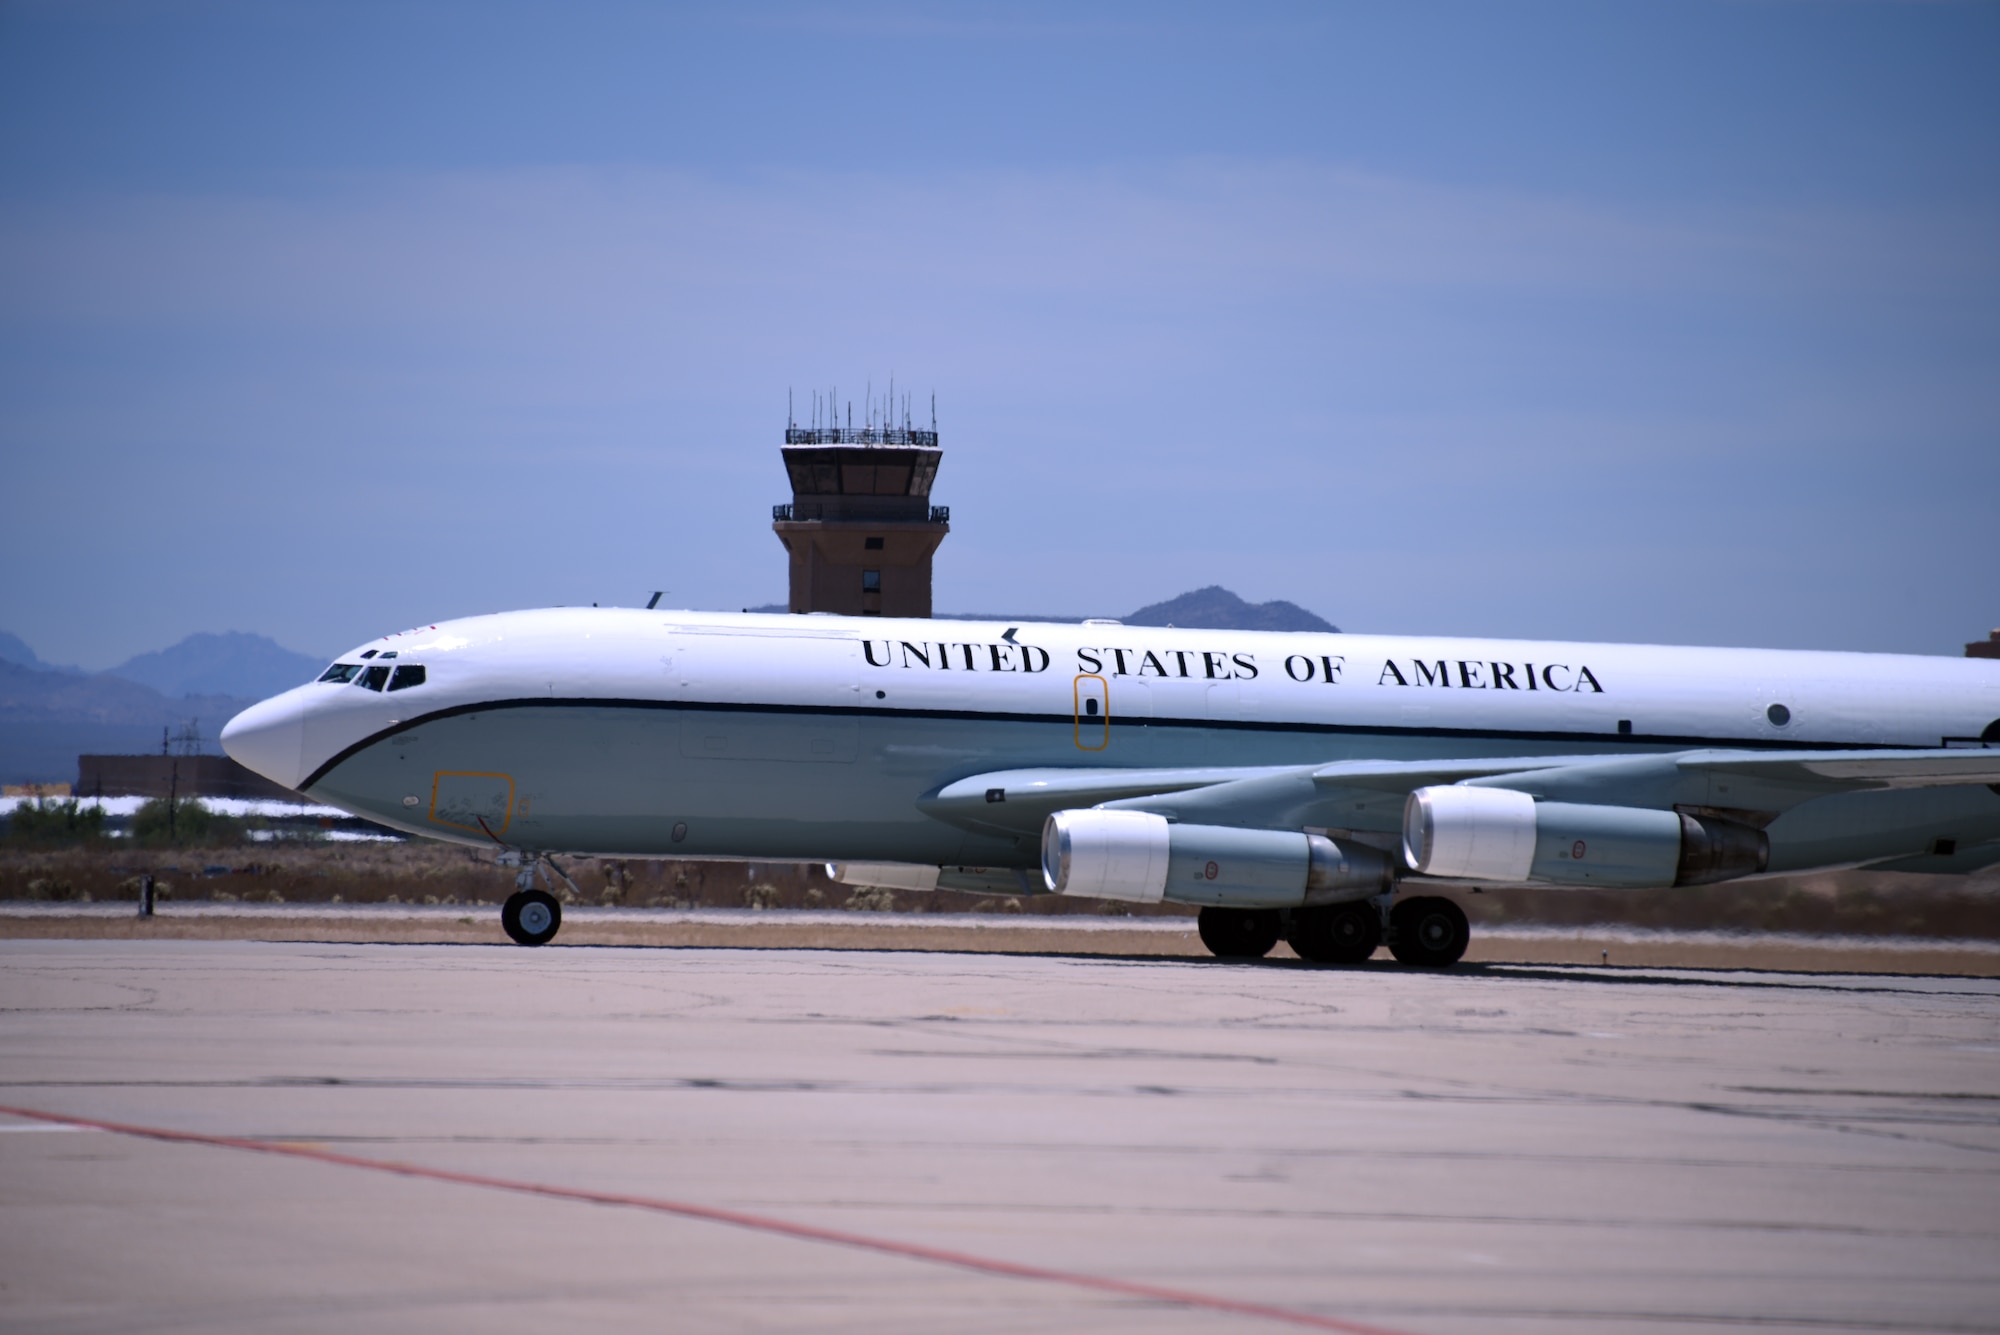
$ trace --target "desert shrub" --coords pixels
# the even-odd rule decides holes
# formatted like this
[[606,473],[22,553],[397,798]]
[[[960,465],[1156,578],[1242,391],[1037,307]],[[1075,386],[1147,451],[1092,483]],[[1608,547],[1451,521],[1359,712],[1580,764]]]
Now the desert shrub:
[[139,844],[151,846],[168,845],[187,847],[211,846],[236,842],[240,834],[237,822],[212,812],[196,798],[173,800],[157,798],[143,804],[133,818],[131,835]]
[[82,806],[74,797],[63,802],[41,797],[17,805],[9,821],[7,836],[10,843],[40,846],[70,845],[96,841],[103,837],[104,811],[99,805]]

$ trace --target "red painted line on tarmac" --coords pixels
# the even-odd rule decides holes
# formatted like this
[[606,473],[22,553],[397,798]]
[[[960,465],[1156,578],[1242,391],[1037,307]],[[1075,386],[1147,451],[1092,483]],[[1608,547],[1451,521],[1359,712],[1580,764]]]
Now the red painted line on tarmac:
[[264,1153],[402,1176],[571,1201],[632,1208],[722,1224],[809,1241],[827,1243],[993,1275],[1049,1283],[1355,1335],[1406,1335],[1410,1333],[1299,1311],[1184,1290],[1017,1263],[758,1215],[660,1198],[584,1190],[360,1157],[301,1145],[265,1142],[105,1121],[0,1105],[0,1114],[139,1138]]

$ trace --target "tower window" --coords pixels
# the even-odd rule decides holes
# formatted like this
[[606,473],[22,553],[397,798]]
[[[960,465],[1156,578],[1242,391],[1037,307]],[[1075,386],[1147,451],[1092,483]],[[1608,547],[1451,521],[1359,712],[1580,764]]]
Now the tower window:
[[881,593],[881,571],[871,569],[862,571],[862,586],[864,593]]
[[872,551],[884,550],[884,539],[879,536],[871,536],[864,539],[864,549]]

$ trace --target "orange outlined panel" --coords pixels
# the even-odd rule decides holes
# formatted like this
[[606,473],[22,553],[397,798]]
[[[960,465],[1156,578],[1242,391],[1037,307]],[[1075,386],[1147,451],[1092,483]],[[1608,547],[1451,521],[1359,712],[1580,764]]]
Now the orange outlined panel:
[[1100,751],[1109,746],[1109,720],[1108,683],[1104,677],[1093,674],[1079,674],[1074,680],[1073,687],[1076,746],[1083,751]]
[[514,810],[514,782],[509,774],[489,772],[439,771],[435,773],[428,819],[434,823],[497,837],[505,832]]

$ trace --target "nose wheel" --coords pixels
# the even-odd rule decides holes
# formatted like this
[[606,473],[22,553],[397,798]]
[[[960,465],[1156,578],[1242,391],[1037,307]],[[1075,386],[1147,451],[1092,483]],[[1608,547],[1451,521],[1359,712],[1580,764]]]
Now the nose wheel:
[[536,887],[537,873],[552,890],[559,881],[573,895],[578,893],[573,882],[547,853],[525,855],[522,867],[516,878],[516,892],[505,901],[502,911],[502,925],[509,937],[518,944],[525,946],[539,946],[553,939],[561,927],[561,904],[554,895]]
[[517,890],[506,900],[502,910],[502,926],[511,939],[522,946],[539,946],[553,939],[561,926],[561,910],[559,902],[551,895],[540,889]]

